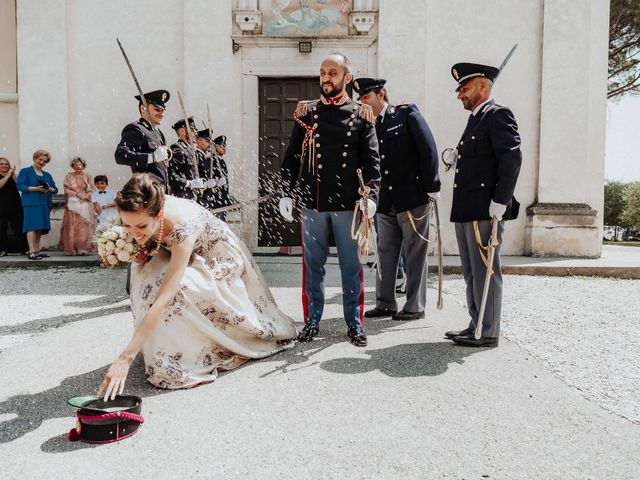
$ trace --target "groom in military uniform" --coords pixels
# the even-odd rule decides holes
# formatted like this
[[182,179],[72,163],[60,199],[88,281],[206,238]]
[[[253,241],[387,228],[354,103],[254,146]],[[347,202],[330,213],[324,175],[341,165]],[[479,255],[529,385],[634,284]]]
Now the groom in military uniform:
[[[429,198],[437,199],[440,195],[440,182],[438,170],[438,156],[435,142],[426,121],[415,104],[389,105],[384,79],[359,78],[354,81],[354,89],[360,96],[360,101],[371,106],[376,117],[376,126],[381,161],[382,181],[377,211],[378,221],[378,250],[380,275],[376,277],[376,307],[366,312],[365,317],[371,318],[392,316],[393,320],[413,320],[425,317],[427,286],[426,277],[429,223],[431,215]],[[406,261],[406,303],[401,311],[397,311],[395,284],[401,248],[404,248]]]
[[[505,220],[517,219],[519,204],[513,195],[522,162],[521,143],[516,121],[510,109],[494,102],[491,98],[492,85],[501,70],[495,67],[470,63],[458,63],[452,67],[451,73],[458,84],[456,91],[465,109],[472,112],[456,149],[447,149],[443,159],[448,168],[455,168],[451,221],[455,223],[455,230],[466,287],[468,311],[471,318],[468,327],[461,331],[446,332],[446,337],[461,345],[477,347],[486,346],[497,346],[499,341],[502,294],[502,282],[500,254]],[[499,243],[496,247],[493,268],[482,325],[481,339],[474,339],[474,333],[479,316],[487,267],[487,256],[483,247],[488,244],[492,221],[498,221],[497,238]]]
[[164,135],[158,128],[164,116],[166,104],[170,97],[169,91],[164,90],[155,90],[144,95],[149,108],[147,112],[139,94],[134,97],[138,100],[138,109],[141,117],[138,121],[130,123],[123,128],[121,139],[115,151],[115,157],[116,163],[129,166],[133,173],[149,173],[155,176],[164,187],[166,192],[169,193],[168,167],[170,155],[170,151],[166,144]]
[[[285,220],[292,221],[293,197],[297,196],[300,204],[303,252],[303,309],[306,326],[298,335],[298,341],[311,341],[318,333],[324,306],[324,278],[330,230],[334,236],[338,254],[342,283],[343,311],[351,343],[357,346],[367,346],[367,339],[363,327],[364,284],[358,242],[351,237],[351,223],[355,204],[371,218],[375,212],[380,179],[378,147],[371,107],[352,101],[345,89],[352,79],[351,68],[348,60],[343,54],[335,53],[325,58],[320,67],[321,98],[316,100],[300,103],[294,116],[295,122],[282,167],[285,196],[280,199],[280,211]],[[361,169],[364,183],[369,189],[367,203],[360,197],[357,169]]]

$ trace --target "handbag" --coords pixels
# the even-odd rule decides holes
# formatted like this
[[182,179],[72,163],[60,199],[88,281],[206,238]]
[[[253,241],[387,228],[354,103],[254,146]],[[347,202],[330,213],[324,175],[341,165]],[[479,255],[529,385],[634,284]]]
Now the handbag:
[[85,222],[90,223],[93,219],[92,210],[90,204],[86,202],[81,201],[78,197],[69,197],[67,204],[67,208],[71,211],[79,215]]

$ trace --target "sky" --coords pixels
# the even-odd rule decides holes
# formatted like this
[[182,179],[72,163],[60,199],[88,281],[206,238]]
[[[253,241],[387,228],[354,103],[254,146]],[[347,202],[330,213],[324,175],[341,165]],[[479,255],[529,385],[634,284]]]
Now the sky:
[[617,101],[609,101],[607,111],[607,129],[605,171],[605,179],[622,181],[626,182],[633,181],[640,181],[640,96],[626,96]]

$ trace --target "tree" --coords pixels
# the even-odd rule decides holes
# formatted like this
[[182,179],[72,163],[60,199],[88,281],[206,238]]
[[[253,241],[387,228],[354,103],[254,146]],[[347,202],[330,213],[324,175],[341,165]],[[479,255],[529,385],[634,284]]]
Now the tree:
[[606,181],[604,188],[604,224],[611,226],[622,226],[622,216],[625,206],[625,191],[629,184],[615,181]]
[[609,99],[622,96],[626,94],[640,94],[640,0],[611,0],[610,7],[608,78],[608,89],[607,98]]
[[625,206],[621,218],[624,224],[629,227],[636,229],[640,228],[640,182],[634,182],[629,184],[625,190],[624,195]]

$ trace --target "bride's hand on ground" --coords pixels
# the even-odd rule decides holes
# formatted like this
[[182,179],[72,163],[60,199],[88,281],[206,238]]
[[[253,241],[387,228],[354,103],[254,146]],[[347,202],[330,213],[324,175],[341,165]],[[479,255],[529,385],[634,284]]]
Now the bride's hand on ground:
[[110,397],[112,401],[117,395],[121,395],[123,392],[126,378],[131,364],[126,360],[118,358],[109,368],[103,380],[96,393],[98,397],[103,397],[106,402]]

